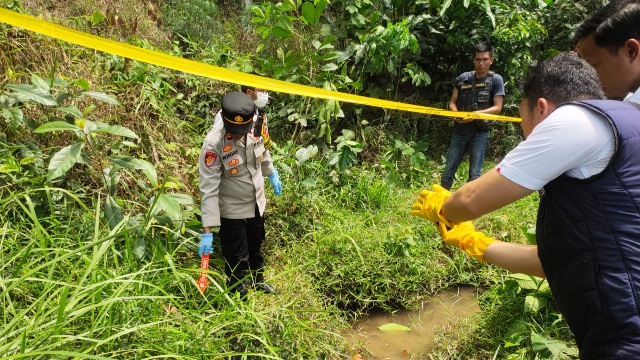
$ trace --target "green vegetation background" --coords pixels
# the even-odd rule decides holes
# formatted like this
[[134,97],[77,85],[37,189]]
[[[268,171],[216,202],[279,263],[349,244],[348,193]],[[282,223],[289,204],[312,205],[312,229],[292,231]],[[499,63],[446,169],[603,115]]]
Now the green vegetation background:
[[[268,191],[266,255],[270,280],[282,291],[276,298],[252,292],[246,302],[230,296],[223,287],[222,260],[217,249],[209,273],[211,283],[203,297],[195,285],[200,260],[195,252],[199,240],[197,160],[201,143],[222,94],[238,86],[175,72],[75,46],[0,24],[0,252],[0,359],[82,358],[87,359],[349,359],[366,351],[343,340],[351,321],[373,309],[413,308],[439,291],[461,284],[479,287],[481,313],[438,335],[438,347],[429,354],[409,354],[414,359],[544,359],[576,357],[573,341],[543,282],[478,263],[457,250],[445,247],[431,224],[408,215],[417,192],[439,180],[452,122],[446,119],[272,93],[269,115],[270,132],[276,144],[272,150],[285,191],[277,199]],[[530,62],[570,48],[570,32],[600,1],[374,1],[363,0],[266,3],[230,1],[0,0],[0,6],[101,36],[211,64],[313,86],[445,109],[454,76],[471,68],[470,51],[475,43],[489,39],[497,45],[495,69],[507,81],[506,115],[517,116],[518,82]],[[524,241],[535,220],[536,194],[478,220],[476,227],[504,241]],[[493,134],[486,171],[521,139],[516,124],[500,124]],[[455,186],[463,184],[467,169],[463,162]]]

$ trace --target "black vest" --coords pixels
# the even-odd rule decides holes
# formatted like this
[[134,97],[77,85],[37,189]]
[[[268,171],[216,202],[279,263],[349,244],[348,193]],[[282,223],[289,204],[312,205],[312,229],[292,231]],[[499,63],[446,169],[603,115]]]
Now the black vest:
[[455,85],[458,89],[458,98],[456,104],[458,111],[473,112],[473,111],[487,109],[493,105],[493,98],[491,95],[493,88],[493,71],[489,71],[483,82],[478,83],[474,71],[470,79]]
[[[489,71],[483,82],[477,82],[478,79],[473,71],[470,78],[462,82],[455,83],[458,90],[458,97],[456,104],[458,111],[473,112],[473,111],[486,109],[493,106],[493,98],[492,94],[493,86],[493,79],[494,71]],[[455,126],[466,128],[465,130],[470,130],[489,131],[494,124],[494,121],[478,120],[467,123],[458,124]]]
[[609,359],[623,360],[640,359],[640,111],[626,103],[610,100],[591,100],[575,103],[592,109],[605,116],[614,130],[616,139],[616,151],[607,167],[599,174],[584,180],[572,178],[562,175],[549,183],[542,188],[537,223],[538,254],[555,299],[576,339],[581,359]]

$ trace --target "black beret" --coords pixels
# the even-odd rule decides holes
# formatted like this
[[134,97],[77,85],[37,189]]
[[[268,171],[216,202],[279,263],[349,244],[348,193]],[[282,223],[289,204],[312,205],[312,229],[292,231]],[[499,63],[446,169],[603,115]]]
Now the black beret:
[[246,135],[251,129],[255,112],[255,104],[250,96],[241,92],[236,91],[225,94],[222,100],[222,116],[225,129],[227,133],[237,135]]

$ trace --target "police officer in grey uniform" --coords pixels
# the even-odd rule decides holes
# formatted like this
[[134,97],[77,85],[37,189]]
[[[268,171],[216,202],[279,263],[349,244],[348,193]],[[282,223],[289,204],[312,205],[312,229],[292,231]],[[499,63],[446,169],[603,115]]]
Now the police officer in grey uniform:
[[199,161],[199,172],[203,234],[199,247],[200,256],[212,252],[213,235],[210,229],[220,226],[219,232],[222,254],[226,261],[225,268],[229,288],[243,296],[249,291],[243,280],[249,275],[255,288],[266,293],[276,293],[275,288],[264,281],[264,261],[261,250],[261,245],[265,238],[264,213],[266,202],[264,186],[264,176],[268,176],[277,195],[282,192],[277,172],[265,147],[262,132],[254,128],[255,105],[251,97],[240,92],[230,92],[223,97],[221,114],[223,121],[217,122],[204,139]]

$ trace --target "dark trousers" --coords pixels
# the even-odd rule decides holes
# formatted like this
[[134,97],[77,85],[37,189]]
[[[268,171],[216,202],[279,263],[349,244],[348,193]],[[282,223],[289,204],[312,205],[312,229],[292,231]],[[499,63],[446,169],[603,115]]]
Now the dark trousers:
[[455,174],[466,151],[469,151],[469,172],[468,181],[474,180],[482,175],[482,166],[486,149],[487,149],[490,137],[490,131],[475,131],[464,133],[453,133],[450,145],[447,154],[445,168],[442,175],[441,182],[441,186],[449,191],[453,184]]
[[263,276],[264,260],[261,251],[261,247],[265,238],[264,217],[260,215],[259,209],[256,203],[255,212],[255,217],[244,219],[233,219],[221,218],[221,223],[219,234],[222,254],[226,261],[225,270],[228,280],[228,284],[230,287],[242,281],[247,275],[251,275],[251,279],[255,282],[260,282],[264,281]]

